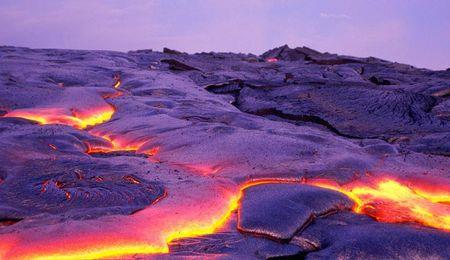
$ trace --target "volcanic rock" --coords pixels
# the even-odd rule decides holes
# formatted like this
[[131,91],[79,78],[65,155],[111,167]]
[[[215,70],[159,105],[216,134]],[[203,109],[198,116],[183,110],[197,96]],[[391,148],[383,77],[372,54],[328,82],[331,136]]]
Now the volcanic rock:
[[188,65],[184,63],[174,59],[165,59],[161,60],[162,63],[166,63],[169,64],[169,69],[177,71],[185,71],[198,70],[198,69]]
[[304,228],[317,217],[343,210],[350,210],[353,204],[345,195],[334,191],[305,185],[293,184],[269,184],[250,187],[245,190],[239,211],[238,229],[242,231],[264,236],[283,241],[290,240],[297,231]]
[[320,218],[303,231],[296,235],[290,243],[300,246],[303,250],[308,251],[307,259],[353,259],[357,258],[376,259],[419,259],[423,258],[446,259],[450,257],[450,235],[447,233],[440,233],[430,229],[411,226],[399,226],[391,224],[384,224],[378,223],[368,217],[344,212],[324,218]]
[[[425,222],[404,223],[408,215],[403,216],[400,223],[382,223],[365,216],[351,213],[353,202],[340,192],[299,184],[317,180],[327,180],[337,187],[360,183],[368,185],[385,177],[405,184],[403,188],[424,184],[426,189],[412,194],[427,201],[424,205],[438,205],[436,218],[445,219],[448,189],[450,111],[448,90],[450,75],[449,71],[433,71],[371,57],[363,58],[318,52],[305,47],[298,48],[280,47],[259,56],[252,54],[215,53],[180,54],[169,50],[162,52],[146,50],[128,52],[34,49],[4,46],[0,51],[0,259],[31,259],[37,255],[42,257],[91,259],[106,252],[110,258],[186,257],[262,258],[283,256],[337,258],[448,258],[448,228],[440,222],[432,227]],[[387,206],[376,209],[386,216],[393,214]],[[364,208],[387,205],[381,200]],[[236,211],[239,215],[238,223],[233,220]]]
[[175,50],[164,47],[163,49],[163,53],[168,54],[178,55],[181,54],[187,54],[176,50]]

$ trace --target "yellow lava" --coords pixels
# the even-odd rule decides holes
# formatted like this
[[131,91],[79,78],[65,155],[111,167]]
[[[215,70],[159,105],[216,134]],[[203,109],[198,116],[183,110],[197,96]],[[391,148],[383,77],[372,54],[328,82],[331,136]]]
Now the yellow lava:
[[152,244],[139,242],[139,243],[120,241],[116,243],[112,243],[108,242],[101,246],[102,241],[92,241],[92,245],[88,247],[74,250],[69,249],[65,250],[57,249],[58,251],[62,251],[65,253],[50,253],[51,247],[42,250],[42,252],[27,253],[9,257],[9,259],[51,260],[67,260],[90,259],[117,259],[134,255],[159,254],[169,253],[169,249],[168,244],[177,239],[213,234],[218,229],[222,227],[228,220],[232,212],[238,208],[239,196],[231,196],[226,205],[220,212],[216,212],[209,220],[202,219],[197,221],[193,221],[180,227],[174,226],[171,230],[161,231],[161,242]]
[[116,81],[116,82],[113,86],[115,89],[119,88],[120,84],[121,86],[121,81],[120,80]]
[[24,109],[20,109],[9,112],[3,117],[15,117],[22,118],[38,122],[40,124],[59,124],[68,125],[79,129],[83,129],[89,126],[93,126],[110,120],[114,112],[114,108],[108,105],[100,108],[94,108],[90,111],[86,113],[72,112],[69,115],[64,109],[54,108],[44,108]]
[[[179,239],[213,234],[226,223],[232,212],[237,209],[244,190],[249,187],[257,185],[275,183],[301,183],[299,180],[265,179],[248,182],[242,185],[237,192],[227,192],[222,195],[224,204],[205,209],[205,214],[201,214],[194,219],[189,217],[185,220],[179,219],[183,216],[171,214],[164,219],[164,226],[158,231],[157,238],[148,240],[142,239],[138,241],[122,237],[106,239],[99,234],[99,237],[94,237],[82,244],[61,248],[57,245],[51,246],[40,246],[32,252],[13,253],[8,259],[52,259],[56,260],[73,259],[106,259],[126,257],[135,255],[162,254],[169,252],[169,244],[173,241]],[[330,180],[312,180],[303,183],[310,185],[331,189],[345,194],[355,202],[354,212],[362,214],[366,214],[382,222],[414,222],[446,231],[450,231],[450,209],[448,204],[434,201],[449,201],[450,193],[440,192],[438,197],[431,195],[422,195],[425,191],[416,187],[410,187],[392,179],[376,179],[368,183],[354,182],[341,186]],[[175,210],[190,215],[189,207],[181,206]]]
[[[355,202],[355,206],[353,210],[357,213],[365,214],[370,216],[381,222],[395,223],[412,222],[439,229],[446,231],[450,231],[450,206],[448,203],[450,200],[450,192],[444,192],[436,193],[432,191],[426,191],[418,187],[411,187],[401,183],[393,179],[385,178],[374,181],[373,184],[365,184],[357,182],[342,186],[336,185],[331,182],[311,181],[311,185],[332,189],[345,194]],[[436,189],[445,190],[440,187],[436,187]]]

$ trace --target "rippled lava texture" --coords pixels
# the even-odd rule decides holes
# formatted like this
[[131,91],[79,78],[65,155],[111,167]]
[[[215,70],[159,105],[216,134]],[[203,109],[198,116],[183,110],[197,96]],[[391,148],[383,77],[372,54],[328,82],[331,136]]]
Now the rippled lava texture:
[[188,54],[168,49],[161,52],[142,50],[125,53],[106,51],[44,50],[0,46],[0,259],[138,259],[183,257],[264,258],[293,256],[315,259],[330,258],[349,259],[362,258],[393,259],[450,259],[450,71],[433,71],[373,58],[359,58],[318,52],[305,47],[292,49],[284,45],[260,56],[228,53],[208,53]]

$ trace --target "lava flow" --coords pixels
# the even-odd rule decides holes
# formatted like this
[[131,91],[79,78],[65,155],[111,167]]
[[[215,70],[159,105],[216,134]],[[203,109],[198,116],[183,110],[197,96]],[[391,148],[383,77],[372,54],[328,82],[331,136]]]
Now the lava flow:
[[6,117],[17,117],[26,119],[38,122],[40,124],[59,124],[68,125],[79,129],[83,129],[89,126],[93,126],[107,121],[111,118],[114,113],[114,108],[109,105],[99,107],[97,108],[93,108],[88,111],[80,111],[73,109],[68,110],[60,108],[44,108],[24,109],[20,109],[14,110],[3,116]]
[[[305,181],[277,179],[267,179],[251,181],[241,185],[237,192],[227,191],[220,191],[215,188],[210,191],[211,198],[207,200],[200,194],[185,201],[176,199],[174,203],[162,203],[148,208],[137,214],[128,222],[120,224],[126,230],[133,226],[131,233],[125,232],[118,232],[110,229],[100,233],[85,231],[83,236],[76,236],[60,238],[46,245],[32,246],[19,250],[17,254],[2,253],[12,259],[94,259],[122,257],[139,254],[156,254],[169,253],[169,243],[176,239],[206,235],[214,233],[226,223],[232,212],[238,209],[240,200],[245,189],[252,186],[274,183],[295,183],[316,186],[331,189],[345,194],[355,202],[354,212],[369,215],[382,222],[414,222],[444,230],[449,231],[450,211],[448,203],[450,199],[450,194],[439,192],[439,198],[434,194],[427,193],[418,187],[411,187],[393,179],[384,178],[372,180],[369,185],[357,181],[341,186],[330,180],[309,180]],[[181,197],[186,196],[180,191],[174,191]],[[38,248],[45,248],[44,252]],[[204,208],[200,213],[199,208]]]
[[[305,184],[334,190],[344,194],[356,203],[352,209],[355,213],[368,215],[380,222],[393,223],[416,223],[427,226],[446,231],[450,231],[450,189],[445,185],[416,184],[416,182],[407,184],[390,178],[378,178],[365,183],[360,181],[356,181],[343,185],[339,185],[335,181],[328,179],[312,179],[301,182]],[[245,184],[241,189],[242,190],[251,186],[274,183],[296,183],[296,181],[288,180],[278,180],[264,179]]]
[[106,153],[122,151],[129,151],[138,152],[142,154],[145,154],[149,156],[154,156],[159,152],[160,148],[159,146],[153,147],[153,148],[140,151],[144,144],[146,144],[148,140],[134,141],[129,141],[122,138],[113,138],[105,134],[101,134],[94,131],[90,131],[89,133],[104,140],[108,145],[97,144],[91,143],[86,143],[87,148],[88,148],[86,152],[90,154],[95,153]]
[[[63,229],[65,233],[54,234],[51,229],[45,230],[39,235],[34,232],[15,239],[22,242],[11,247],[4,245],[5,251],[0,253],[9,259],[92,259],[117,258],[140,254],[162,254],[170,252],[168,245],[171,241],[182,238],[200,236],[214,233],[218,229],[222,227],[229,218],[231,212],[237,208],[239,197],[235,193],[219,187],[205,187],[206,193],[200,193],[186,200],[186,194],[181,191],[174,191],[176,199],[172,196],[172,203],[164,200],[157,204],[133,215],[127,219],[123,219],[115,225],[108,221],[104,222],[98,222],[94,225],[78,226],[75,222],[76,230],[71,230],[66,224]],[[4,241],[0,239],[0,250]],[[205,194],[208,194],[208,200],[204,199]]]
[[433,189],[428,186],[418,184],[408,185],[400,182],[391,178],[379,178],[367,184],[359,181],[354,182],[341,186],[334,182],[329,180],[311,180],[306,184],[331,189],[345,194],[355,202],[354,212],[370,216],[381,222],[395,223],[412,222],[439,229],[446,231],[450,231],[450,195],[449,188],[437,186]]

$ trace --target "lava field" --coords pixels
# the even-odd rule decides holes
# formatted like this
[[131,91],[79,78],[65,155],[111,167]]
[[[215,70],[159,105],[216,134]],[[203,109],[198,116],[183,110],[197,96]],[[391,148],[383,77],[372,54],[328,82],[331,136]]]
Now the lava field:
[[319,52],[305,47],[293,48],[282,46],[261,54],[205,53],[189,54],[169,49],[163,51],[141,50],[128,52],[37,49],[2,46],[0,52],[0,259],[159,259],[188,257],[230,259],[260,259],[289,257],[315,259],[450,259],[450,71],[433,71],[371,57],[361,58]]

